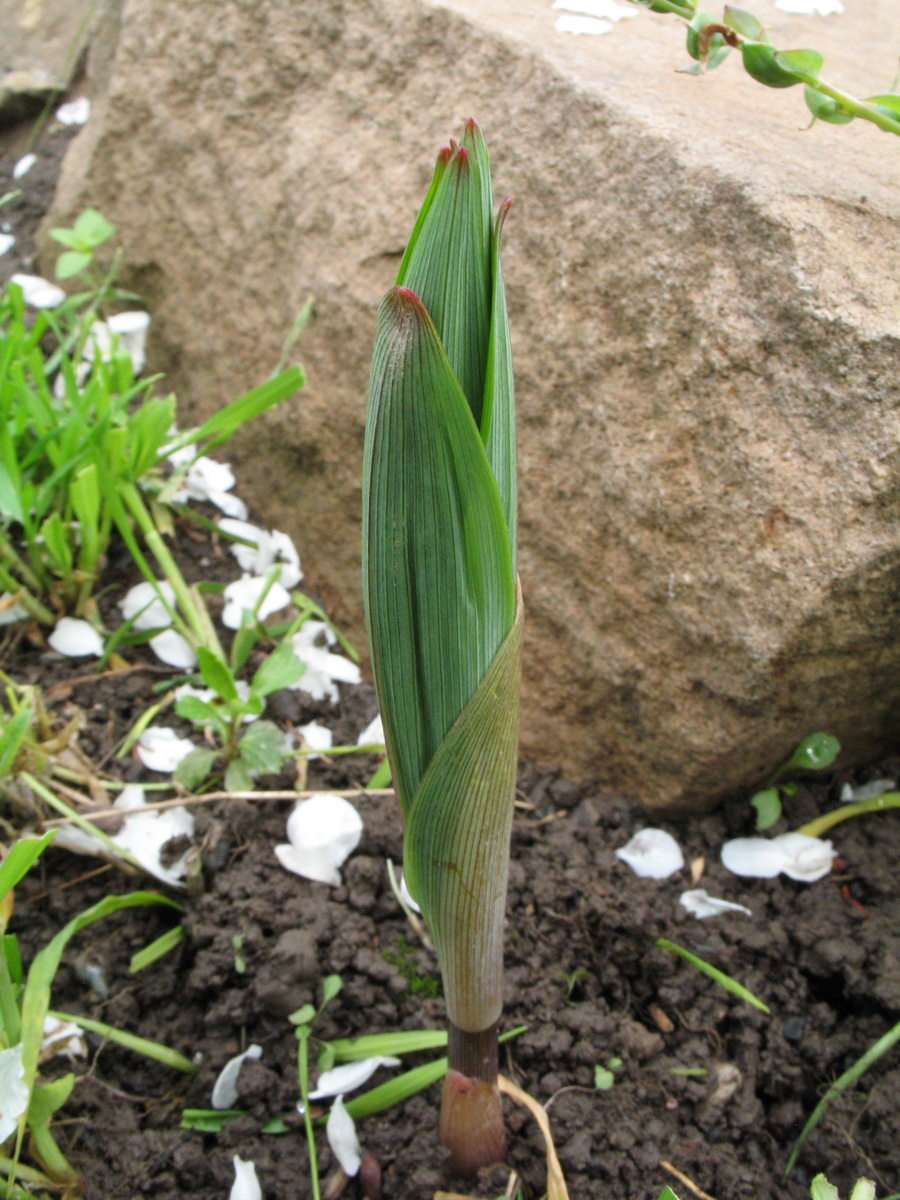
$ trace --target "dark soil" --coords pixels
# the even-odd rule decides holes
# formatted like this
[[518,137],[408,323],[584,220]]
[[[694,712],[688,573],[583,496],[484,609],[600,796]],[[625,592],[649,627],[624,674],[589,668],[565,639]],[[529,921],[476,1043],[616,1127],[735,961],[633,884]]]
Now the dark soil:
[[[877,1180],[881,1196],[900,1190],[900,1061],[894,1048],[828,1108],[790,1179],[781,1180],[789,1150],[822,1092],[900,1018],[900,897],[897,886],[896,813],[856,819],[833,831],[841,862],[818,884],[740,881],[718,865],[718,849],[726,838],[751,831],[753,814],[743,797],[706,818],[669,825],[690,861],[706,858],[700,886],[753,909],[698,922],[677,904],[690,879],[687,869],[661,883],[637,878],[613,853],[647,820],[631,801],[526,764],[520,770],[520,805],[514,829],[508,912],[506,1028],[528,1027],[503,1049],[502,1071],[547,1106],[572,1199],[655,1200],[665,1183],[687,1200],[692,1191],[669,1167],[718,1200],[806,1196],[811,1175],[824,1170],[844,1195],[860,1173]],[[192,1078],[93,1036],[72,1097],[55,1123],[64,1151],[84,1174],[84,1200],[224,1200],[233,1182],[232,1155],[254,1160],[266,1200],[302,1200],[312,1194],[306,1141],[298,1115],[297,1043],[287,1014],[318,997],[321,978],[336,972],[344,986],[314,1028],[320,1038],[443,1025],[435,962],[406,922],[388,886],[384,858],[401,859],[401,829],[392,797],[360,798],[365,833],[335,889],[284,872],[275,857],[291,802],[220,802],[195,808],[203,864],[201,893],[183,901],[184,942],[152,966],[132,976],[129,957],[180,919],[171,909],[134,909],[105,918],[72,941],[54,985],[53,1007],[89,1015],[178,1049],[198,1065]],[[97,678],[86,666],[61,662],[26,631],[5,632],[3,669],[18,681],[41,681],[57,714],[84,713],[81,748],[108,769],[122,734],[152,700],[151,685],[167,675],[141,648],[127,651],[134,670]],[[361,1122],[361,1141],[381,1165],[385,1200],[423,1200],[442,1188],[495,1197],[506,1189],[508,1172],[498,1168],[474,1186],[446,1177],[436,1127],[436,1088]],[[14,922],[26,962],[72,916],[104,895],[154,884],[52,849],[18,889]],[[239,1115],[214,1135],[179,1128],[184,1108],[208,1108],[214,1079],[227,1060],[253,1042],[264,1048],[259,1062],[246,1062],[239,1078]],[[271,714],[283,721],[328,720],[340,741],[353,740],[375,711],[371,687],[345,688],[337,709],[279,696]],[[510,1160],[534,1200],[546,1190],[542,1139],[529,1116],[509,1106]],[[681,944],[741,981],[771,1007],[766,1016],[654,944],[660,935]],[[183,526],[179,544],[186,574],[214,578],[233,565],[211,541]],[[353,787],[365,779],[373,761],[353,758],[310,764],[311,787]],[[835,805],[839,779],[803,788],[789,803],[790,828]],[[595,1066],[620,1058],[609,1090],[595,1088]],[[110,565],[108,611],[124,585],[125,563]],[[319,1169],[332,1174],[332,1155],[319,1131]],[[104,996],[86,983],[85,966],[101,968]],[[263,1135],[262,1125],[281,1114],[288,1132]],[[0,195],[15,157],[0,157]],[[69,1069],[59,1058],[45,1067],[49,1075]],[[343,1194],[359,1198],[360,1184],[351,1180]]]

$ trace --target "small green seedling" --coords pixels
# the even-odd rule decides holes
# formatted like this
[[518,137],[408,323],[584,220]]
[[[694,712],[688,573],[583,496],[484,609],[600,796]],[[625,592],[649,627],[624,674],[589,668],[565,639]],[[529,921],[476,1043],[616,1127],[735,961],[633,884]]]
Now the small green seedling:
[[237,974],[242,975],[246,973],[247,967],[246,961],[243,957],[241,952],[243,948],[243,939],[240,935],[234,934],[231,939],[231,944],[234,955],[234,966]]
[[752,796],[750,802],[757,812],[756,829],[762,832],[775,824],[782,814],[782,797],[792,796],[797,790],[795,783],[782,781],[786,775],[800,771],[821,771],[832,765],[840,751],[840,743],[835,737],[823,732],[817,732],[803,739],[790,756],[773,774],[765,787]]
[[62,281],[87,273],[93,264],[95,251],[111,239],[116,231],[116,226],[108,222],[96,209],[90,208],[80,214],[71,228],[57,227],[50,230],[50,237],[67,248],[56,260],[56,278]]
[[254,775],[277,773],[289,752],[285,749],[284,733],[273,721],[257,720],[245,725],[245,716],[257,716],[263,712],[268,694],[299,681],[306,667],[296,656],[289,641],[285,640],[262,663],[253,675],[246,694],[242,695],[234,675],[224,659],[202,646],[197,649],[201,680],[214,694],[214,700],[205,700],[193,695],[182,696],[175,704],[176,713],[211,733],[218,743],[217,747],[198,747],[182,760],[174,775],[175,781],[189,790],[194,790],[223,767],[225,789],[238,792],[252,790]]
[[[810,1186],[810,1194],[811,1200],[840,1200],[838,1189],[829,1183],[825,1175],[821,1173],[814,1177]],[[875,1185],[873,1181],[861,1176],[855,1183],[850,1193],[849,1200],[875,1200]]]
[[617,1057],[613,1057],[608,1059],[605,1065],[597,1064],[594,1069],[594,1084],[597,1089],[603,1091],[611,1089],[615,1081],[615,1077],[614,1073],[622,1064],[622,1059]]

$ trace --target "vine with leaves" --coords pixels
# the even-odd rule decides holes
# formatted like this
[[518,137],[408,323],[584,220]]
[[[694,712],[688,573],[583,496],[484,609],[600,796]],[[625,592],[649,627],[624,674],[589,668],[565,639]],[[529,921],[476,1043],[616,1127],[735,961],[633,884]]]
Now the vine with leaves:
[[765,28],[754,14],[732,6],[725,6],[721,20],[709,12],[697,11],[697,0],[632,0],[637,4],[654,12],[671,14],[687,22],[686,48],[694,63],[683,70],[698,75],[719,66],[733,50],[739,50],[745,71],[758,82],[771,88],[788,88],[802,83],[807,107],[812,115],[812,123],[818,120],[837,125],[847,124],[857,118],[868,121],[887,132],[900,135],[900,94],[897,90],[897,78],[886,92],[860,99],[824,81],[820,76],[824,63],[824,56],[815,49],[779,50],[769,41]]

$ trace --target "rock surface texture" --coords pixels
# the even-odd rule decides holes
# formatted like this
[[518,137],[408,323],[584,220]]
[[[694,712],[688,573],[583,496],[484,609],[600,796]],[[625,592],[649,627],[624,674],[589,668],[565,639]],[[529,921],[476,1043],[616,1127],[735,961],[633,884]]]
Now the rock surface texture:
[[[496,194],[514,196],[505,256],[520,411],[521,567],[527,614],[522,755],[594,776],[656,808],[695,808],[760,781],[808,731],[829,729],[855,759],[895,743],[900,692],[900,140],[861,123],[809,129],[800,89],[774,92],[749,80],[735,59],[704,79],[674,72],[686,62],[679,22],[641,10],[600,38],[558,34],[549,0],[322,0],[318,3],[125,0],[116,50],[91,66],[106,82],[65,164],[53,225],[92,203],[120,226],[126,284],[144,294],[154,315],[151,360],[198,418],[268,375],[302,301],[315,296],[315,315],[300,344],[310,383],[302,394],[248,429],[230,450],[243,493],[275,526],[293,533],[334,614],[360,638],[359,485],[368,363],[378,302],[392,280],[439,144],[475,114],[493,152]],[[825,53],[827,77],[859,96],[886,89],[894,73],[900,21],[896,0],[878,0],[830,20],[790,17],[762,0],[752,5],[782,47],[814,46]]]

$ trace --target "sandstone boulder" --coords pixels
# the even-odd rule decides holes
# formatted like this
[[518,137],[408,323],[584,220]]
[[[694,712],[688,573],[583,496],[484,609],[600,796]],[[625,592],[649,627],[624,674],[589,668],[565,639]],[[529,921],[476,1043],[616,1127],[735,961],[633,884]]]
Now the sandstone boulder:
[[[302,394],[247,430],[230,451],[244,493],[276,527],[291,531],[332,612],[360,639],[359,484],[368,360],[378,302],[392,279],[439,144],[475,114],[493,152],[497,194],[515,197],[505,246],[520,412],[521,569],[528,613],[522,755],[597,777],[654,807],[693,808],[759,781],[808,731],[829,729],[856,759],[895,745],[900,687],[900,200],[897,189],[900,140],[860,123],[809,129],[800,89],[775,93],[751,81],[733,60],[704,79],[674,72],[686,62],[677,21],[641,11],[600,38],[556,34],[550,0],[321,0],[317,3],[125,0],[116,50],[93,67],[109,82],[93,96],[94,115],[69,152],[52,224],[92,203],[120,226],[127,284],[146,295],[154,316],[151,359],[198,418],[268,374],[299,306],[312,294],[316,313],[300,345],[310,384]],[[788,16],[765,0],[753,5],[780,45],[822,49],[830,77],[861,96],[887,87],[894,71],[900,19],[894,0],[878,0],[829,21]]]

